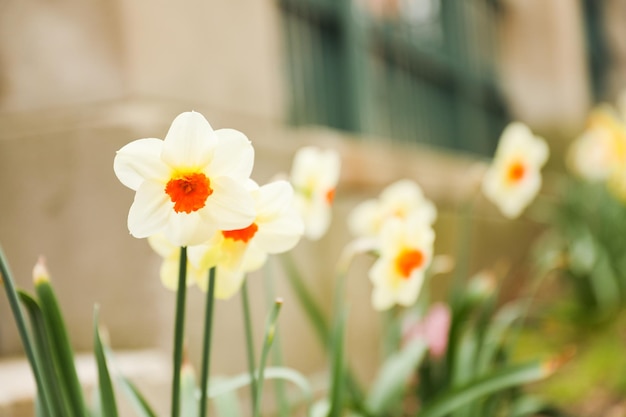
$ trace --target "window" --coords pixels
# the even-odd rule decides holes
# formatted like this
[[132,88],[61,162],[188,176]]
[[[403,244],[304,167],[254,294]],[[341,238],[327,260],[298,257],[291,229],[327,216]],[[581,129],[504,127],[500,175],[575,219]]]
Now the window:
[[282,0],[280,4],[283,11],[291,89],[291,120],[296,125],[319,124],[399,141],[424,143],[488,155],[495,149],[499,135],[507,121],[507,113],[495,78],[495,26],[498,10],[495,1],[483,0]]

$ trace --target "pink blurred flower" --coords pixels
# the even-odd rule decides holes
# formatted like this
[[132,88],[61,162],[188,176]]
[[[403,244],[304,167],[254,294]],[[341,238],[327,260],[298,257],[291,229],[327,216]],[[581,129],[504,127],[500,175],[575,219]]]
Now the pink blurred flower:
[[406,342],[416,339],[421,339],[426,341],[431,355],[435,358],[440,358],[445,354],[447,347],[449,330],[451,323],[451,313],[449,307],[443,303],[435,303],[424,317],[418,318],[413,316],[406,319],[403,326],[403,340]]

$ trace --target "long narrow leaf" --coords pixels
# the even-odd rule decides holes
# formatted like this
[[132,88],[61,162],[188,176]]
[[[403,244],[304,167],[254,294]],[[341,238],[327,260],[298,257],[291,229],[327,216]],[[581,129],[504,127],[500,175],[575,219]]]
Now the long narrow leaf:
[[338,311],[338,315],[333,334],[331,345],[331,375],[330,408],[329,417],[340,417],[343,406],[343,396],[346,378],[344,340],[345,342],[345,325],[347,318],[347,312],[346,308],[342,306]]
[[282,306],[282,299],[276,299],[273,308],[268,316],[265,333],[263,346],[261,354],[258,372],[258,378],[256,382],[257,391],[254,399],[256,399],[253,416],[256,417],[260,416],[260,407],[262,399],[262,393],[264,378],[264,373],[266,364],[267,356],[274,340],[278,315]]
[[51,341],[52,350],[61,378],[60,384],[66,392],[72,409],[72,416],[83,416],[88,414],[84,399],[82,390],[77,373],[74,360],[74,355],[61,311],[55,294],[48,278],[41,276],[35,280],[35,290],[39,298],[41,308],[45,321],[46,329]]
[[99,311],[97,305],[94,309],[94,351],[98,372],[98,388],[100,395],[100,399],[102,415],[108,417],[117,417],[118,415],[116,400],[110,375],[108,368],[105,352],[101,338],[99,328]]
[[196,397],[197,388],[195,375],[191,364],[187,362],[183,362],[181,369],[181,385],[180,387],[181,391],[180,395],[181,403],[181,417],[197,417],[199,414],[199,402],[197,396]]
[[325,348],[328,344],[329,328],[327,320],[318,304],[306,286],[292,258],[287,254],[281,257],[289,282],[297,297],[300,304],[314,328],[320,342]]
[[[69,415],[70,411],[68,400],[59,386],[49,339],[46,332],[44,318],[40,307],[37,301],[30,295],[18,289],[18,294],[22,303],[28,312],[31,323],[31,328],[37,359],[40,365],[41,376],[43,384],[42,390],[39,392],[38,399],[41,403],[48,402],[48,410],[46,416],[59,417]],[[44,409],[42,406],[42,414]]]
[[442,417],[465,405],[486,395],[498,392],[513,387],[543,379],[550,373],[550,369],[544,362],[533,362],[531,363],[514,366],[497,371],[483,378],[470,382],[466,385],[445,394],[424,407],[417,415],[417,417]]
[[393,403],[400,398],[405,390],[407,382],[411,375],[416,371],[424,356],[427,350],[426,344],[421,340],[415,340],[385,361],[375,381],[374,382],[366,403],[366,408],[372,415],[379,415],[390,408]]
[[[0,247],[0,286],[5,288],[10,307],[12,311],[20,337],[36,383],[37,389],[40,393],[44,391],[44,383],[42,377],[41,365],[37,359],[31,336],[27,328],[26,320],[22,311],[11,271],[1,246]],[[40,404],[43,411],[49,413],[51,409],[48,399],[44,399],[44,402]]]

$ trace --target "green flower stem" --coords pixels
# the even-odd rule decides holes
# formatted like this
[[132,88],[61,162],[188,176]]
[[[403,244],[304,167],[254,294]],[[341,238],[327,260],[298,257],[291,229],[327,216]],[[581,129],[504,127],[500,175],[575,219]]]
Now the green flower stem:
[[258,399],[256,396],[257,390],[257,381],[255,375],[255,368],[256,370],[254,351],[255,351],[252,330],[252,325],[250,313],[249,299],[248,294],[247,279],[244,279],[241,290],[241,294],[243,310],[245,330],[247,355],[248,365],[251,381],[250,385],[252,397],[252,409],[254,413]]
[[260,417],[260,409],[262,394],[264,375],[265,367],[268,353],[272,345],[276,331],[276,325],[279,313],[283,303],[282,299],[276,298],[273,308],[267,318],[265,334],[263,346],[260,361],[257,380],[258,380],[256,397],[257,399],[252,417]]
[[42,378],[40,366],[38,362],[30,335],[28,331],[25,318],[19,302],[19,298],[15,288],[13,278],[1,246],[0,249],[0,285],[5,287],[7,296],[18,330],[23,345],[34,376],[39,395],[45,396],[39,404],[46,415],[51,415],[51,408],[50,399],[45,397],[46,390]]
[[212,332],[213,313],[215,297],[215,285],[216,267],[212,267],[209,271],[209,281],[206,301],[204,334],[203,343],[202,369],[201,372],[201,387],[200,410],[200,417],[205,417],[207,414],[207,399],[209,383],[210,363],[211,338]]
[[181,368],[183,348],[183,344],[185,313],[186,287],[187,251],[187,247],[181,247],[180,253],[179,274],[176,305],[175,328],[173,355],[173,373],[172,396],[171,413],[172,417],[179,417],[180,413],[180,396]]

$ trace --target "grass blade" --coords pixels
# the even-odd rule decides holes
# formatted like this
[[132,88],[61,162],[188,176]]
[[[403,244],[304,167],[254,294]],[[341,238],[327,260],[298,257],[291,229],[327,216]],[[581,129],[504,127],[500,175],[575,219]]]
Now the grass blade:
[[386,360],[374,382],[366,403],[366,409],[374,415],[380,415],[390,408],[402,395],[406,387],[407,381],[416,370],[424,357],[427,350],[427,345],[421,340],[414,340],[399,352],[393,355],[387,360]]
[[262,393],[264,378],[264,373],[268,354],[274,340],[274,336],[276,331],[276,324],[280,310],[282,306],[282,299],[276,299],[273,308],[268,316],[265,333],[264,341],[260,359],[258,374],[257,385],[256,401],[253,416],[258,417],[260,416],[260,406],[262,398]]
[[97,306],[94,309],[94,351],[98,372],[98,388],[102,415],[108,417],[117,417],[118,415],[116,400],[110,375],[108,368],[105,351],[102,341],[99,329],[99,310]]
[[417,417],[443,417],[465,405],[486,395],[498,392],[513,387],[543,379],[551,373],[552,369],[549,363],[539,362],[534,362],[510,367],[495,372],[487,376],[471,382],[462,387],[450,391],[426,406],[417,414]]
[[[70,411],[68,400],[64,395],[62,390],[57,382],[58,378],[54,365],[54,360],[50,345],[50,341],[46,332],[44,318],[40,307],[37,301],[30,295],[18,289],[18,294],[22,303],[29,315],[31,323],[31,327],[37,360],[40,365],[41,374],[43,386],[38,396],[42,414],[46,416],[61,417],[69,415]],[[44,407],[44,403],[48,404],[47,408]]]
[[65,391],[72,411],[70,415],[77,416],[83,416],[88,415],[87,408],[84,399],[81,385],[77,373],[74,360],[74,354],[69,337],[58,301],[47,275],[41,274],[35,277],[35,290],[38,296],[46,327],[46,331],[50,339],[52,350],[58,369],[61,380],[60,384]]

